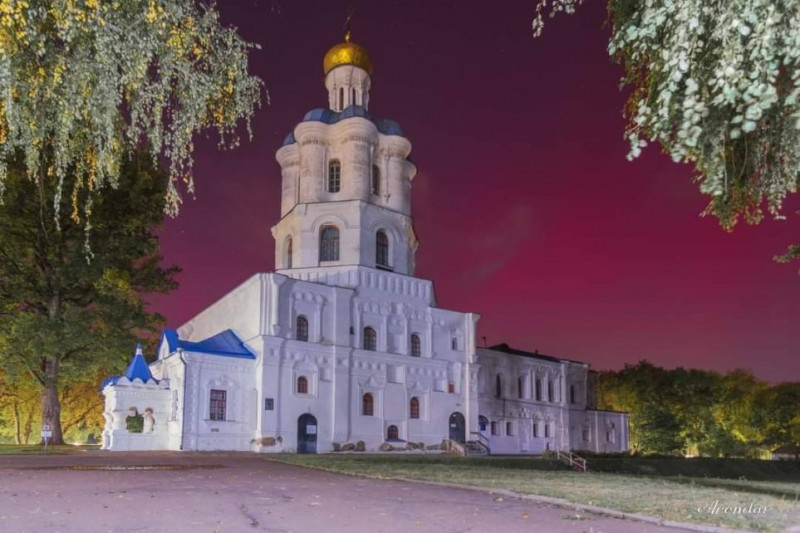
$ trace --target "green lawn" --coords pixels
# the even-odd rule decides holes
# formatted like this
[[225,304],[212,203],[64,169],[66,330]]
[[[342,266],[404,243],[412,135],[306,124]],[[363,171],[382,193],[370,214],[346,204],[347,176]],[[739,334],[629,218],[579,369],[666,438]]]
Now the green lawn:
[[[358,455],[352,454],[298,455],[282,454],[268,457],[274,460],[337,472],[380,478],[409,479],[452,483],[554,497],[576,502],[685,522],[709,524],[762,531],[780,531],[787,526],[800,523],[800,483],[637,475],[596,472],[583,473],[560,469],[560,465],[542,459],[522,458],[467,458],[414,455]],[[767,508],[765,513],[725,514],[723,508],[733,506]],[[708,511],[715,503],[718,510],[715,514]]]
[[[44,454],[44,447],[40,445],[20,445],[0,444],[0,455],[37,455]],[[81,453],[85,450],[90,449],[97,449],[99,446],[86,446],[64,445],[53,446],[51,445],[47,447],[47,454],[55,454],[59,455],[68,454]]]

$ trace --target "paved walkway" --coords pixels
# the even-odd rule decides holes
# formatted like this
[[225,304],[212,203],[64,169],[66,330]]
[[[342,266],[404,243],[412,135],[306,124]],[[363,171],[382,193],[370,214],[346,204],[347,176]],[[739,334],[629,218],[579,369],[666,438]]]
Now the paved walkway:
[[[444,533],[468,532],[583,533],[673,533],[681,530],[626,520],[594,516],[534,502],[473,491],[406,482],[366,479],[322,472],[269,461],[261,456],[243,453],[180,453],[172,452],[116,453],[93,451],[78,455],[44,456],[0,456],[0,531],[12,533],[39,532],[142,532],[197,533],[262,532],[333,533],[423,532]],[[127,469],[99,470],[108,466]]]

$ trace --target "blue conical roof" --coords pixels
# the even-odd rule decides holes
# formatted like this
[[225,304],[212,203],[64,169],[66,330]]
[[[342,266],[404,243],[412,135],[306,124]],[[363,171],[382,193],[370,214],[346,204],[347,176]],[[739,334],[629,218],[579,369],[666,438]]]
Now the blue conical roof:
[[107,378],[101,382],[100,391],[108,385],[116,385],[120,378],[124,377],[130,381],[139,378],[143,384],[151,380],[156,381],[150,372],[149,367],[143,355],[141,344],[137,344],[135,353],[122,376],[114,376]]

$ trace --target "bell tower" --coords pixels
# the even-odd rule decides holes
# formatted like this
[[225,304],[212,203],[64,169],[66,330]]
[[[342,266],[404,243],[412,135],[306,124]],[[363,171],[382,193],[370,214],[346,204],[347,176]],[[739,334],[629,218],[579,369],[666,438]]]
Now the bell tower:
[[368,110],[373,69],[371,59],[365,48],[353,42],[348,30],[343,41],[333,46],[325,55],[323,61],[324,83],[328,93],[328,107],[309,110],[286,139],[276,154],[282,177],[281,219],[271,230],[275,239],[276,271],[292,277],[304,277],[315,272],[341,271],[360,266],[414,276],[414,255],[418,244],[411,220],[411,182],[416,174],[416,167],[408,158],[412,147],[398,124],[392,120],[374,118]]

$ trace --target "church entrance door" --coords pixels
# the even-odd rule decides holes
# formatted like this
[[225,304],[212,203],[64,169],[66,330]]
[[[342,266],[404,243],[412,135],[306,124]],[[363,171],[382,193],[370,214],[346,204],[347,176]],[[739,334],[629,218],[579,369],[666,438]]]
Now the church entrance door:
[[310,414],[303,414],[298,419],[297,453],[309,453],[313,454],[317,453],[317,440],[318,428],[316,418]]
[[465,417],[459,412],[453,412],[449,419],[449,439],[461,443],[465,442]]

